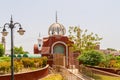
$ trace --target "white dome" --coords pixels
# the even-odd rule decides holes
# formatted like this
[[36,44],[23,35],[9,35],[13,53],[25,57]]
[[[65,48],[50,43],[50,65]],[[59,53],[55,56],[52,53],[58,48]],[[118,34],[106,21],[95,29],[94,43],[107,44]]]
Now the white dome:
[[66,31],[63,25],[59,23],[54,23],[49,27],[48,34],[51,35],[64,35]]

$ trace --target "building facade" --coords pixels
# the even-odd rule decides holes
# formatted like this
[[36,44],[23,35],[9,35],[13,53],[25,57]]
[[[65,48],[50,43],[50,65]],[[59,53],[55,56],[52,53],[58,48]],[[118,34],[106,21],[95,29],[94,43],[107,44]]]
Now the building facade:
[[61,65],[66,67],[70,65],[70,60],[71,62],[70,57],[70,53],[72,53],[70,44],[73,44],[73,42],[69,40],[68,36],[65,36],[66,31],[65,27],[61,24],[57,22],[57,18],[56,21],[56,22],[51,25],[50,26],[48,30],[48,37],[44,37],[43,39],[40,39],[40,35],[38,39],[38,44],[35,44],[34,47],[34,53],[37,54],[42,54],[43,56],[47,56],[49,60],[51,60],[50,64],[57,65]]

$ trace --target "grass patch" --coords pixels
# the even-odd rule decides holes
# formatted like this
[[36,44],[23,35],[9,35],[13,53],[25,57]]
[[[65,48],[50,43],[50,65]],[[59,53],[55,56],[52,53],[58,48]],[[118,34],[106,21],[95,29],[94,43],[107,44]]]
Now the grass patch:
[[120,77],[116,77],[104,75],[98,74],[94,74],[93,78],[96,80],[120,80]]
[[46,77],[40,80],[63,80],[63,77],[59,74],[51,74]]

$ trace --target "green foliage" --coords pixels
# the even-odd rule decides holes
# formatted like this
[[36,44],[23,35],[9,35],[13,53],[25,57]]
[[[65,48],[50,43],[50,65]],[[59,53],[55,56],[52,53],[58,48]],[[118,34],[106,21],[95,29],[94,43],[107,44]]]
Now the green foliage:
[[[17,72],[21,71],[23,68],[31,68],[29,69],[41,68],[45,66],[46,66],[47,62],[47,57],[42,57],[40,58],[14,58],[14,71]],[[10,66],[11,66],[10,61],[10,57],[0,57],[0,74],[10,73],[10,69],[11,71]]]
[[41,58],[22,58],[22,62],[25,68],[34,67],[38,68],[39,66],[40,68],[46,66],[47,62],[47,57],[43,57]]
[[34,60],[29,58],[22,58],[22,62],[25,68],[32,67],[34,66]]
[[5,62],[0,62],[0,73],[6,73],[10,72],[10,62],[3,61]]
[[116,58],[119,62],[120,60],[120,56],[116,56]]
[[116,51],[118,50],[111,48],[107,48],[107,50]]
[[25,53],[23,49],[23,47],[19,46],[21,47],[14,47],[14,54],[24,54]]
[[48,58],[47,60],[47,57],[43,56],[45,57],[42,57],[43,65],[42,64],[43,67],[46,66]]
[[4,44],[0,44],[0,57],[2,57],[3,56],[5,51],[3,45]]
[[16,72],[20,72],[18,71],[22,70],[23,66],[22,62],[14,61],[14,71]]
[[99,65],[100,67],[113,68],[116,63],[117,59],[116,61],[116,57],[111,54],[107,54],[105,55],[104,56],[104,60],[102,62],[101,61]]
[[43,62],[42,58],[35,58],[34,61],[34,67],[36,68],[41,67],[39,68],[43,67]]
[[10,57],[0,57],[0,62],[7,61],[9,62],[10,61]]
[[105,57],[103,61],[99,63],[101,64],[97,65],[100,67],[111,68],[120,69],[120,56],[115,56],[111,54],[107,54],[106,56],[105,54]]
[[118,61],[112,66],[115,68],[116,68],[120,69],[120,62]]
[[72,45],[74,49],[74,51],[80,51],[81,52],[85,50],[90,50],[95,49],[96,46],[100,44],[100,42],[99,41],[103,39],[99,37],[98,36],[97,34],[93,34],[93,32],[92,32],[89,34],[88,35],[87,30],[81,30],[80,27],[76,26],[74,27],[69,27],[69,39],[75,43]]
[[[5,62],[1,62],[0,65],[0,73],[4,73],[2,74],[6,73],[9,73],[11,69],[10,66],[11,66],[10,62],[3,61]],[[20,72],[18,71],[22,70],[23,66],[22,63],[15,61],[14,62],[14,71],[16,72]]]
[[95,66],[99,64],[104,58],[103,53],[100,52],[95,50],[90,50],[92,51],[84,51],[78,58],[79,61],[86,65],[90,65]]
[[111,61],[112,60],[116,60],[116,57],[111,54],[107,54],[106,56],[105,54],[105,59],[107,59],[103,62],[105,62],[105,67],[111,67],[111,63],[110,65]]

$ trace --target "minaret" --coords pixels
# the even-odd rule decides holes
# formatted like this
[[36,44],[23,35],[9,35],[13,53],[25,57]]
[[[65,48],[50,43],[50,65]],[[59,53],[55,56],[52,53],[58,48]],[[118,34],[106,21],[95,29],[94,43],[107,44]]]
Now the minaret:
[[40,51],[42,47],[42,39],[39,37],[41,37],[39,32],[38,43],[38,50]]

